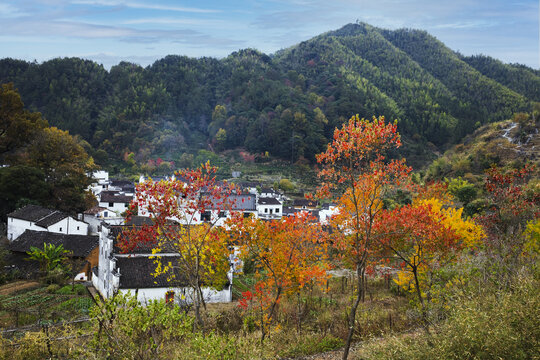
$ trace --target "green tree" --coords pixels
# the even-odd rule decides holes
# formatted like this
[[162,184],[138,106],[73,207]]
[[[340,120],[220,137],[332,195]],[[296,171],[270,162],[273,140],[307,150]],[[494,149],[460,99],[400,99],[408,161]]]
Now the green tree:
[[62,266],[62,265],[67,259],[66,255],[70,252],[64,248],[62,244],[57,246],[53,244],[44,243],[42,249],[32,246],[29,252],[26,252],[29,256],[28,260],[33,260],[38,261],[40,265],[40,269],[45,272],[48,272]]
[[68,132],[53,127],[45,129],[37,135],[28,148],[27,161],[28,165],[41,169],[44,172],[46,181],[51,190],[50,198],[54,207],[68,211],[79,211],[85,209],[85,190],[90,182],[88,175],[95,167],[93,160],[78,142],[76,138],[72,137]]
[[38,168],[22,165],[17,165],[8,167],[0,168],[0,219],[5,220],[6,214],[20,207],[30,203],[45,205],[49,198],[49,186],[46,181],[44,172]]
[[2,84],[0,88],[0,162],[6,161],[5,156],[19,150],[30,142],[37,133],[47,126],[47,122],[42,118],[40,113],[32,113],[24,109],[24,105],[19,94],[11,82],[8,84]]

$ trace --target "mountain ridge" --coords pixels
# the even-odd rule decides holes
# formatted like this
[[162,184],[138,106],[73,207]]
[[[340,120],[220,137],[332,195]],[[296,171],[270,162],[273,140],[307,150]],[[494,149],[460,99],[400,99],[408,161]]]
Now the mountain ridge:
[[[123,61],[108,71],[95,62],[74,58],[58,58],[40,64],[7,58],[0,60],[0,82],[14,82],[27,106],[32,110],[42,112],[51,124],[82,136],[99,164],[121,163],[127,154],[133,153],[136,162],[142,164],[158,156],[175,161],[184,153],[206,148],[221,150],[242,147],[253,153],[266,153],[293,161],[305,158],[311,162],[332,136],[333,129],[354,114],[369,118],[374,115],[385,115],[388,120],[399,119],[400,132],[409,140],[404,154],[420,165],[433,157],[432,149],[443,149],[457,142],[481,125],[510,118],[513,113],[530,110],[532,102],[539,100],[537,89],[540,79],[534,70],[520,65],[508,65],[487,57],[465,57],[453,51],[425,31],[407,29],[387,30],[362,23],[349,25],[319,35],[269,56],[254,49],[239,50],[222,59],[205,57],[196,59],[170,54],[145,68]],[[512,79],[517,73],[520,80]]]

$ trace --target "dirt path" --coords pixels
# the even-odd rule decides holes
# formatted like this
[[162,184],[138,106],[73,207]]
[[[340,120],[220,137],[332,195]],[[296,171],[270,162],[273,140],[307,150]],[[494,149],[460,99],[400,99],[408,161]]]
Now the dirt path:
[[19,281],[0,286],[0,295],[8,295],[17,291],[18,291],[34,287],[37,287],[41,284],[35,281],[29,281],[23,280],[25,281]]

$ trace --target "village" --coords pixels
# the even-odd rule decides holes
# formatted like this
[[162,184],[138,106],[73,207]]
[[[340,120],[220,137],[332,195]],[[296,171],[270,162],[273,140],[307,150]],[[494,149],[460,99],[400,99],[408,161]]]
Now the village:
[[[7,237],[11,254],[9,268],[16,270],[28,279],[35,278],[40,274],[39,263],[26,260],[32,247],[43,248],[45,243],[60,246],[69,251],[69,256],[77,260],[78,267],[74,281],[87,285],[92,293],[108,299],[119,293],[136,293],[139,301],[144,304],[151,300],[162,300],[178,302],[190,301],[189,287],[180,281],[173,284],[164,276],[153,276],[156,266],[151,248],[139,248],[130,252],[123,252],[118,245],[118,239],[124,227],[135,227],[151,223],[151,214],[142,208],[138,208],[138,215],[131,217],[126,221],[126,212],[136,195],[136,184],[130,181],[110,179],[107,171],[95,171],[92,175],[93,181],[88,190],[96,197],[98,205],[76,216],[64,212],[35,205],[28,205],[7,214]],[[234,212],[264,220],[278,220],[303,211],[322,224],[326,224],[330,216],[338,212],[335,204],[319,204],[314,200],[289,198],[281,191],[252,182],[238,183],[238,192],[227,195],[231,206],[226,215],[216,207],[195,215],[187,225],[196,225],[211,222],[216,226],[223,226],[226,219]],[[241,261],[232,253],[227,285],[222,289],[203,288],[205,302],[232,302],[232,285],[234,273],[240,271],[236,265]],[[174,180],[174,176],[153,179],[140,176],[139,183],[150,181],[158,182],[163,179]]]

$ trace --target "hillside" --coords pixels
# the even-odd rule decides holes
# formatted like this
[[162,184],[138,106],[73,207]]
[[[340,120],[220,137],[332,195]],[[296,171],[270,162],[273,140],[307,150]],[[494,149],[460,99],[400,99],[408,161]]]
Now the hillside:
[[463,139],[463,143],[452,147],[430,165],[426,172],[426,179],[431,180],[440,180],[446,177],[450,178],[463,177],[472,182],[482,182],[485,170],[494,165],[509,168],[519,168],[528,162],[539,165],[540,159],[538,149],[540,145],[540,135],[538,130],[540,126],[538,115],[534,118],[528,114],[521,113],[515,115],[512,119],[485,125]]
[[11,59],[0,60],[0,83],[14,82],[29,110],[42,112],[50,124],[82,136],[98,164],[105,165],[120,163],[130,154],[138,166],[160,158],[179,162],[182,154],[204,149],[219,151],[241,147],[253,153],[263,153],[294,162],[305,158],[310,161],[324,148],[335,127],[355,113],[362,116],[383,115],[388,119],[397,119],[406,144],[401,152],[417,167],[434,158],[435,152],[459,141],[481,125],[510,118],[513,113],[530,110],[532,101],[538,101],[538,72],[524,66],[506,65],[492,59],[462,57],[424,31],[412,30],[389,31],[364,24],[349,24],[338,30],[326,33],[269,56],[252,49],[240,50],[223,59],[203,58],[196,59],[173,55],[164,58],[145,68],[124,61],[108,70],[93,62],[76,58],[58,58],[40,64]]

